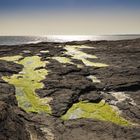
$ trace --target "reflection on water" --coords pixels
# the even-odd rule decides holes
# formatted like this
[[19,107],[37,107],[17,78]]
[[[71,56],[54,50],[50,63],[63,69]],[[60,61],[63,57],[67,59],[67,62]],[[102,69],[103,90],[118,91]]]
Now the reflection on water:
[[90,36],[84,35],[79,36],[81,35],[48,35],[46,36],[0,36],[0,45],[10,45],[27,44],[31,43],[46,42],[60,42],[75,41],[90,40],[94,41],[99,40],[118,40],[131,39],[140,38],[140,35],[102,35],[98,36],[88,35]]

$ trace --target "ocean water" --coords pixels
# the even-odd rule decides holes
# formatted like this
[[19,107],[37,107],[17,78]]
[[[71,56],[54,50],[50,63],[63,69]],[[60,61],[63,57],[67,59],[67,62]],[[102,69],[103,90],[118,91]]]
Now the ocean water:
[[62,42],[73,41],[90,40],[94,41],[101,40],[120,40],[133,39],[140,38],[140,35],[108,35],[92,36],[91,35],[89,36],[71,35],[49,35],[47,36],[0,36],[0,45],[13,45],[28,44],[32,43],[47,42]]

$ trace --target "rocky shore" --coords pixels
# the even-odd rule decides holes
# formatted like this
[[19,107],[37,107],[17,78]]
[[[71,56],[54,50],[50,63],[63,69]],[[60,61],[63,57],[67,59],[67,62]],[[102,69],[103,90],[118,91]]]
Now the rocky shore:
[[140,39],[135,39],[131,40],[111,41],[77,41],[61,43],[48,42],[44,43],[9,46],[0,46],[0,140],[139,140],[140,138]]

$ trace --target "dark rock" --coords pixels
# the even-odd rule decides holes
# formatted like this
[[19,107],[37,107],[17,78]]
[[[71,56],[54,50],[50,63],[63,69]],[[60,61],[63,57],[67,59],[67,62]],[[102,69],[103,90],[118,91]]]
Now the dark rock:
[[137,123],[139,123],[140,115],[140,95],[139,97],[140,91],[135,91],[137,92],[127,92],[125,93],[131,97],[129,101],[127,101],[127,100],[117,104],[118,107],[120,107],[118,108],[122,110],[123,115],[128,117],[132,119],[130,120],[132,120]]
[[[70,139],[77,140],[114,140],[133,140],[131,139],[139,140],[140,136],[140,132],[139,134],[140,129],[139,127],[133,128],[134,127],[126,128],[128,127],[123,127],[107,122],[103,122],[95,120],[85,119],[79,119],[75,120],[71,120],[64,122],[64,125],[59,127],[59,130],[57,126],[56,134],[59,134],[57,135],[55,135],[55,139],[58,140],[72,140]],[[58,135],[60,134],[61,132],[61,135]]]
[[1,105],[0,110],[0,139],[3,140],[27,140],[29,139],[29,135],[27,131],[26,130],[24,122],[21,121],[19,117],[15,114],[12,108],[7,104],[1,101],[0,102],[0,107]]
[[52,108],[52,115],[57,116],[57,117],[61,116],[66,113],[66,112],[73,104],[75,102],[78,100],[78,95],[77,93],[72,91],[68,89],[62,89],[62,90],[54,92],[52,96],[50,96],[54,98],[53,99],[50,104]]
[[[23,66],[15,63],[0,60],[0,136],[0,140],[26,140],[30,139],[28,131],[32,134],[35,134],[38,139],[41,140],[49,139],[49,135],[51,130],[55,140],[107,140],[140,140],[140,134],[140,94],[140,39],[136,39],[132,40],[112,41],[78,41],[62,43],[45,42],[43,43],[11,46],[0,46],[0,57],[9,56],[13,56],[21,54],[23,57],[30,56],[39,55],[42,61],[47,61],[51,62],[44,67],[37,68],[36,70],[46,68],[50,72],[43,81],[44,87],[41,89],[36,90],[36,92],[41,98],[48,97],[52,97],[50,104],[52,108],[52,116],[48,116],[43,114],[30,113],[28,114],[19,108],[17,102],[15,95],[15,88],[11,85],[5,82],[2,78],[2,76],[9,76],[19,72],[22,70]],[[79,119],[64,121],[60,120],[61,116],[66,113],[69,108],[75,103],[82,100],[82,101],[86,100],[97,103],[103,99],[110,104],[113,101],[118,101],[109,93],[112,91],[116,92],[121,91],[130,96],[130,98],[120,102],[116,102],[116,106],[122,111],[122,116],[138,125],[125,127],[116,125],[110,122],[105,122],[88,119]],[[77,68],[76,65],[70,64],[62,64],[49,58],[55,56],[64,56],[70,58],[72,57],[65,54],[64,45],[88,45],[94,48],[81,49],[86,53],[96,55],[98,59],[89,59],[89,61],[108,64],[110,66],[103,68],[89,67],[85,66],[82,68]],[[88,75],[93,75],[99,79],[102,83],[93,83],[90,79],[86,79]],[[83,64],[83,61],[72,59],[72,62],[76,64]],[[43,50],[48,50],[48,54],[39,54]],[[30,51],[30,54],[23,54],[24,50]],[[42,127],[48,129],[45,131],[40,130]]]
[[3,73],[7,73],[12,74],[20,72],[22,70],[23,66],[15,63],[13,62],[9,62],[1,60],[0,61],[0,72]]
[[92,91],[88,93],[86,93],[80,96],[79,100],[82,101],[88,100],[90,102],[99,103],[102,99],[102,95],[96,91]]
[[7,83],[0,83],[0,93],[3,94],[10,94],[10,93],[14,94],[15,93],[15,89],[14,86],[11,85]]

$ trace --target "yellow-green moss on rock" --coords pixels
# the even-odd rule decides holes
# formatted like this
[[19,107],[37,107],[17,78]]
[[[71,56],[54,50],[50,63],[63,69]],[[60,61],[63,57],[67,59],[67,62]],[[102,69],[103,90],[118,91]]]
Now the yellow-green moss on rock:
[[[44,61],[41,61],[41,58],[38,56],[32,56],[30,57],[26,57],[18,62],[18,64],[22,64],[24,67],[22,71],[18,74],[15,74],[10,77],[3,77],[3,79],[16,87],[16,97],[18,101],[18,105],[26,111],[29,112],[35,112],[40,113],[44,112],[47,113],[51,113],[51,109],[49,105],[51,98],[42,98],[44,99],[38,98],[40,97],[36,95],[35,90],[38,89],[43,88],[44,84],[39,81],[43,80],[48,73],[48,71],[44,68],[40,69],[36,69],[40,67],[46,67],[44,66],[48,63]],[[11,57],[8,59],[15,60],[15,55],[14,58]]]
[[111,122],[119,125],[126,126],[130,125],[131,123],[119,115],[119,113],[113,109],[110,105],[106,104],[102,101],[98,103],[91,103],[84,101],[86,102],[81,101],[81,102],[74,104],[73,105],[67,112],[66,114],[62,116],[62,119],[65,120],[81,118],[88,118],[100,120],[105,121]]
[[66,57],[61,57],[57,56],[59,57],[53,57],[51,58],[59,62],[60,63],[67,64],[65,63],[74,64],[70,61],[72,60]]
[[1,57],[0,60],[11,61],[18,63],[18,60],[22,58],[22,56],[18,55],[14,56],[11,56]]
[[88,54],[82,51],[81,49],[86,48],[92,48],[87,46],[81,45],[83,46],[77,45],[71,45],[73,46],[69,45],[66,45],[65,48],[67,51],[66,53],[65,51],[66,54],[72,56],[73,59],[81,60],[84,64],[84,65],[94,67],[106,67],[109,65],[102,63],[98,63],[89,61],[88,59],[97,59],[98,57],[94,55]]

